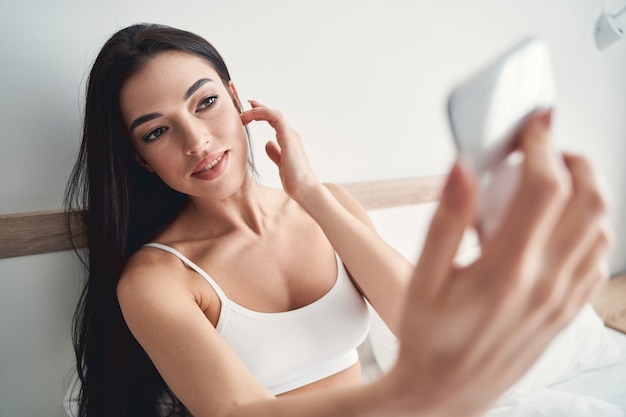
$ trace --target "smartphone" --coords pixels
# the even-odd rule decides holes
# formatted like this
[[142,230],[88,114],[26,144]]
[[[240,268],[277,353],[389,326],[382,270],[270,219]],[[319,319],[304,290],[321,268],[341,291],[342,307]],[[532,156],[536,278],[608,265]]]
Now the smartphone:
[[480,204],[476,226],[479,238],[483,239],[495,230],[514,193],[517,182],[521,157],[515,150],[516,134],[528,116],[535,110],[554,108],[556,98],[549,49],[545,42],[538,37],[529,37],[506,51],[469,79],[453,89],[449,95],[447,104],[449,123],[456,146],[464,161],[475,171],[480,183]]

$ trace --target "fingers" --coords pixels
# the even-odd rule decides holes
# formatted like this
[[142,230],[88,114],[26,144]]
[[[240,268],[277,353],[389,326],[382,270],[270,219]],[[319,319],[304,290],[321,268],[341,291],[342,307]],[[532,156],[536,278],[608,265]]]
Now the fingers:
[[572,284],[566,298],[570,306],[564,313],[562,319],[566,322],[570,320],[574,315],[584,304],[588,302],[598,288],[604,284],[609,278],[609,270],[607,258],[613,243],[613,235],[611,230],[607,223],[602,222],[599,228],[599,232],[595,236],[591,245],[579,262],[572,274],[573,286]]
[[[253,121],[266,121],[276,130],[278,139],[279,133],[289,128],[281,113],[275,109],[271,109],[254,100],[248,100],[252,107],[252,109],[242,112],[240,116],[243,124],[246,125]],[[281,152],[281,148],[279,144],[269,140],[266,144],[265,149],[268,156],[277,166],[280,166]]]
[[290,128],[280,111],[268,107],[254,100],[248,100],[252,107],[252,108],[241,113],[241,119],[243,124],[246,125],[253,121],[267,121],[274,129],[278,131]]
[[[590,164],[583,158],[571,155],[565,155],[564,160],[571,176],[572,191],[548,242],[541,249],[541,257],[540,266],[530,283],[531,290],[521,311],[523,319],[518,321],[516,333],[507,339],[513,345],[519,345],[517,352],[497,358],[499,354],[496,348],[491,355],[494,361],[504,364],[526,358],[531,362],[539,356],[543,349],[556,334],[571,321],[599,287],[608,277],[606,258],[611,246],[612,238],[611,230],[605,222],[606,201],[596,181]],[[534,344],[527,343],[532,339]]]
[[[537,360],[559,331],[572,321],[597,290],[605,283],[608,277],[608,268],[604,260],[611,244],[610,234],[605,228],[597,237],[590,250],[582,260],[572,275],[572,282],[563,293],[560,302],[557,297],[550,299],[545,297],[544,301],[550,301],[551,305],[545,305],[528,312],[521,319],[510,325],[515,326],[516,331],[508,337],[503,338],[503,343],[495,348],[488,356],[491,360],[490,366],[500,370],[500,374],[504,376],[503,371],[510,374],[509,380],[513,381],[519,378],[523,372]],[[509,344],[513,349],[504,349],[504,344]]]
[[[431,223],[421,255],[415,270],[411,285],[411,297],[417,297],[424,302],[433,302],[445,284],[462,238],[467,228],[473,220],[476,204],[476,188],[474,178],[458,161],[452,168],[443,191],[439,205]],[[416,306],[421,302],[415,302]]]
[[281,146],[285,146],[284,136],[289,133],[293,133],[290,127],[283,116],[278,110],[272,109],[254,100],[248,100],[253,109],[242,112],[240,116],[243,124],[246,125],[253,121],[265,121],[269,123],[272,128],[276,131],[276,136],[278,143],[271,141],[267,142],[265,148],[267,154],[272,161],[278,166],[280,166],[281,154]]
[[302,141],[299,135],[289,124],[280,111],[267,107],[256,101],[249,100],[252,108],[240,114],[242,123],[246,125],[253,121],[266,121],[275,131],[275,141],[270,141],[266,143],[265,149],[268,156],[277,165],[284,191],[295,200],[301,202],[301,198],[311,189],[317,188],[319,182],[309,163]]
[[521,164],[521,175],[517,191],[500,224],[505,227],[499,227],[489,245],[483,248],[487,251],[493,251],[504,259],[516,254],[516,261],[523,264],[525,258],[541,250],[550,235],[567,199],[568,191],[567,179],[560,162],[550,143],[550,134],[551,112],[536,113],[530,116],[526,124],[520,133],[519,148],[525,158]]
[[606,277],[606,258],[612,242],[611,232],[606,220],[607,203],[596,180],[590,164],[586,159],[572,155],[565,155],[564,160],[571,176],[572,192],[551,237],[544,250],[541,274],[532,297],[536,305],[548,311],[548,322],[554,322],[556,326],[565,325],[589,298],[595,289]]
[[267,154],[272,161],[278,166],[280,166],[281,153],[281,149],[277,143],[272,141],[268,141],[266,144],[265,149]]
[[258,120],[267,120],[267,115],[269,111],[268,107],[262,106],[259,102],[252,100],[248,100],[252,108],[248,110],[241,112],[240,116],[244,125],[246,125],[253,121]]
[[588,161],[580,157],[566,154],[563,159],[570,172],[572,185],[572,194],[550,239],[548,250],[549,250],[548,262],[546,268],[549,274],[558,274],[560,270],[567,275],[573,273],[582,259],[598,239],[598,234],[606,236],[606,229],[603,223],[607,209],[607,202],[598,185],[591,167]]

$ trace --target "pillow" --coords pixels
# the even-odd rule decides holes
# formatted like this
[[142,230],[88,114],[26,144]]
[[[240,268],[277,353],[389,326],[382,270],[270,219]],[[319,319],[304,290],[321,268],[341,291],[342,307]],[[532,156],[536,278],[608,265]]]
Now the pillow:
[[567,327],[559,333],[537,361],[518,382],[515,386],[519,388],[535,388],[545,386],[573,376],[587,369],[598,368],[608,365],[620,359],[621,353],[618,346],[609,335],[602,320],[590,304],[586,304],[581,311]]

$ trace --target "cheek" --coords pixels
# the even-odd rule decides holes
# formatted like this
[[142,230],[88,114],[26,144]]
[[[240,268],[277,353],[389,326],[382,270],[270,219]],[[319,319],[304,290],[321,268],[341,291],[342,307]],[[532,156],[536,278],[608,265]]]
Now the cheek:
[[176,152],[172,149],[168,149],[168,147],[161,147],[162,149],[156,149],[148,152],[144,152],[142,156],[145,161],[153,172],[160,177],[166,182],[168,177],[172,177],[182,165],[182,162],[178,156],[178,152]]
[[220,117],[223,129],[223,136],[229,140],[234,144],[244,146],[247,154],[248,142],[248,137],[245,128],[242,123],[240,115],[237,109],[233,106],[228,106],[228,108],[223,110],[219,116]]

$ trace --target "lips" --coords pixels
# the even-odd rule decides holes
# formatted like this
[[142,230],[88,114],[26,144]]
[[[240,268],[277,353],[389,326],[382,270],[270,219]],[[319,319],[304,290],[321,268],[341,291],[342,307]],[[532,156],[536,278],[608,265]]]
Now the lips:
[[204,158],[194,167],[194,171],[192,172],[191,177],[202,180],[214,180],[220,177],[225,172],[228,161],[228,151],[224,151],[217,153],[213,153]]
[[221,152],[219,153],[210,155],[202,159],[194,168],[192,175],[200,174],[214,168],[223,158],[226,152]]

